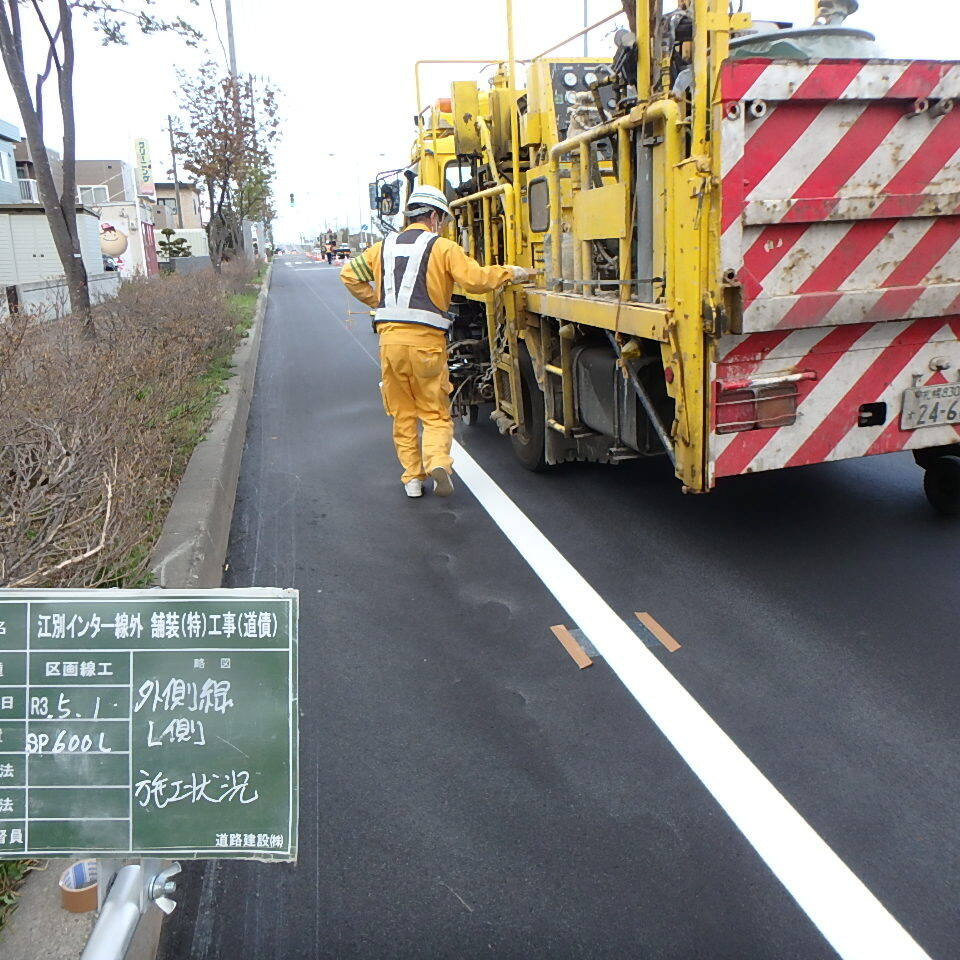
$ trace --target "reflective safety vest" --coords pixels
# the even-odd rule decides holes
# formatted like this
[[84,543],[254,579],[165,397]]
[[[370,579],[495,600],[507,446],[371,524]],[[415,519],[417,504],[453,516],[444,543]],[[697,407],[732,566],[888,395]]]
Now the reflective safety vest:
[[380,302],[374,314],[374,323],[387,322],[425,325],[445,331],[450,327],[451,321],[444,311],[435,305],[428,294],[426,280],[427,268],[430,252],[438,237],[428,231],[418,230],[411,242],[405,240],[409,232],[387,235],[381,246],[382,265]]

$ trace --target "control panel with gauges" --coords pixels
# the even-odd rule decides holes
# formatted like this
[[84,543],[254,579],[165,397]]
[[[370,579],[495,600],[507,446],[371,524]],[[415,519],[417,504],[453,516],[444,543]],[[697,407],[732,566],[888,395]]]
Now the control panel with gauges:
[[537,143],[550,144],[565,140],[570,124],[570,108],[579,105],[589,108],[597,106],[590,86],[600,84],[597,89],[606,118],[612,115],[616,106],[615,78],[612,74],[609,60],[571,58],[564,60],[533,60],[527,68],[527,118],[525,144],[532,145]]
[[[550,64],[553,97],[558,133],[563,139],[569,125],[569,107],[583,101],[577,94],[590,93],[594,85],[608,77],[611,82],[603,83],[597,88],[601,104],[605,113],[611,114],[616,106],[615,92],[608,64],[601,62],[570,61],[572,62],[554,62]],[[587,103],[593,103],[592,93]]]

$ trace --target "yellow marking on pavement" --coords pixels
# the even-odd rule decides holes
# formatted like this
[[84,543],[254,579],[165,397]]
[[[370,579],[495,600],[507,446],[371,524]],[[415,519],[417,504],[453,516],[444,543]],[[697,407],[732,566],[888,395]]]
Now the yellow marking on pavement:
[[643,612],[635,612],[635,615],[638,619],[671,653],[681,648],[681,644],[674,639],[671,634],[656,621],[650,614]]
[[553,633],[561,643],[565,649],[581,670],[593,665],[593,660],[590,658],[564,625],[555,625],[550,628]]

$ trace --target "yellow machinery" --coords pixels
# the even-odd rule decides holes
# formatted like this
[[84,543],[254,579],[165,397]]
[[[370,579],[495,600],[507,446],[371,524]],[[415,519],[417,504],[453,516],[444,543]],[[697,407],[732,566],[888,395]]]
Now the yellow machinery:
[[[609,59],[537,57],[525,65],[526,89],[517,88],[511,29],[510,58],[497,64],[488,91],[471,81],[453,83],[450,98],[421,111],[410,174],[455,196],[456,238],[481,263],[516,263],[541,270],[545,283],[482,297],[456,297],[453,311],[464,321],[466,344],[451,342],[451,372],[459,410],[472,418],[480,401],[494,402],[493,418],[512,439],[520,461],[532,469],[576,459],[616,462],[647,454],[669,453],[687,490],[705,490],[704,311],[722,303],[723,291],[711,282],[708,234],[717,197],[711,173],[716,161],[707,136],[708,92],[703,84],[689,110],[653,85],[658,74],[669,75],[670,63],[650,63],[649,44],[639,44],[640,56],[624,56],[633,77],[617,76]],[[698,0],[696,70],[714,70],[725,57],[728,33],[750,22],[745,15],[728,16],[726,0]],[[648,178],[663,199],[647,243],[653,255],[634,267],[634,188],[638,174]],[[579,399],[600,376],[605,381],[589,411]],[[637,143],[648,141],[642,171],[637,171]],[[641,0],[637,22],[650,24],[652,15]],[[658,383],[643,374],[656,360]],[[682,256],[686,268],[676,272],[666,267]],[[574,353],[585,383],[575,384]],[[634,405],[635,385],[641,386],[640,410]],[[618,353],[632,362],[615,367]]]
[[[927,198],[939,190],[951,192],[959,171],[947,164],[917,184],[898,137],[923,135],[935,143],[957,135],[960,64],[879,60],[869,34],[842,26],[850,0],[820,0],[815,27],[793,30],[777,22],[753,26],[748,13],[732,13],[728,0],[679,0],[678,10],[665,12],[661,0],[637,0],[634,33],[618,30],[611,59],[536,57],[521,64],[515,58],[507,0],[509,55],[505,61],[469,61],[492,68],[487,90],[474,81],[454,82],[448,98],[420,111],[412,163],[372,186],[371,198],[387,214],[401,206],[381,189],[395,173],[446,190],[455,214],[452,234],[480,263],[518,263],[537,270],[537,283],[481,297],[455,295],[450,350],[455,409],[472,421],[484,403],[526,467],[536,470],[567,460],[615,462],[648,455],[669,455],[686,492],[705,492],[722,476],[907,448],[935,478],[926,491],[939,510],[960,513],[960,458],[956,456],[960,402],[948,408],[953,392],[943,371],[960,366],[960,317],[945,316],[960,290],[960,256],[947,256],[927,278],[912,277],[917,297],[879,298],[875,290],[903,284],[903,276],[871,274],[869,256],[854,272],[862,291],[838,269],[817,272],[818,257],[842,256],[844,232],[882,234],[923,261],[930,249],[902,247],[929,228],[960,252],[960,219]],[[806,142],[824,159],[807,180],[759,176]],[[848,162],[843,151],[857,149],[856,110],[887,133],[870,157]],[[837,382],[846,366],[824,360],[828,348],[895,376]],[[874,176],[871,195],[858,204],[855,171],[867,159]],[[815,142],[804,125],[818,111]],[[924,116],[912,128],[897,121],[920,112]],[[881,230],[867,221],[891,211]],[[750,272],[764,269],[767,288]],[[891,69],[903,78],[891,88]]]

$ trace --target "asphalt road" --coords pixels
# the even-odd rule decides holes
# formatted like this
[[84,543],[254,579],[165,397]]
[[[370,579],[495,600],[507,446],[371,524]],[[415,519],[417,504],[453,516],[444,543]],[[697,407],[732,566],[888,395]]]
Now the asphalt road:
[[[301,778],[300,859],[290,866],[210,861],[187,868],[178,911],[167,921],[160,955],[168,960],[249,957],[765,958],[814,960],[837,955],[604,662],[580,672],[548,629],[570,619],[462,483],[452,499],[405,500],[377,389],[376,339],[330,268],[285,257],[276,263],[231,541],[226,584],[300,588]],[[893,456],[726,480],[710,497],[684,497],[665,462],[653,461],[610,467],[572,465],[541,476],[523,472],[492,424],[458,428],[459,439],[486,471],[623,618],[646,609],[683,645],[675,653],[655,644],[655,654],[903,926],[936,959],[960,955],[957,680],[960,676],[957,618],[960,526],[932,515],[910,456]]]

